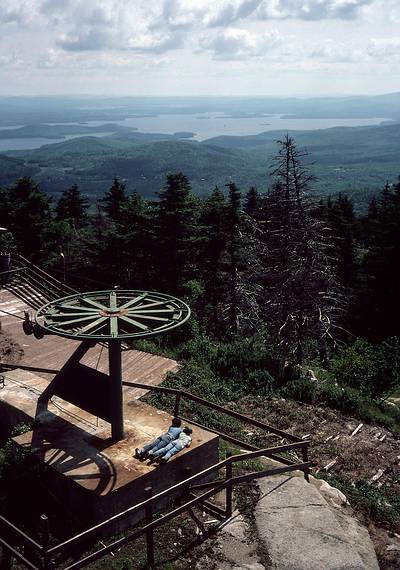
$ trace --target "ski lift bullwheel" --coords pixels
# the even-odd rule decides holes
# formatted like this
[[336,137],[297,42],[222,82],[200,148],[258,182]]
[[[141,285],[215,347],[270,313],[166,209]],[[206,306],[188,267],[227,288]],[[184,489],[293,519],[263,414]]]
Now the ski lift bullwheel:
[[[43,306],[37,311],[35,327],[46,333],[81,341],[78,347],[40,396],[39,401],[47,405],[51,397],[55,395],[111,423],[113,441],[118,441],[124,437],[122,378],[121,341],[139,339],[169,332],[187,321],[190,315],[190,309],[184,302],[174,297],[160,293],[138,290],[108,290],[81,293],[58,299]],[[80,362],[86,352],[99,342],[108,344],[109,374],[107,375],[85,365]],[[38,339],[38,331],[32,331]]]
[[36,321],[46,332],[79,340],[93,340],[97,341],[135,339],[158,335],[169,331],[183,324],[190,317],[190,309],[184,302],[174,297],[160,293],[134,290],[110,290],[84,293],[73,295],[50,302],[39,309],[36,314]]

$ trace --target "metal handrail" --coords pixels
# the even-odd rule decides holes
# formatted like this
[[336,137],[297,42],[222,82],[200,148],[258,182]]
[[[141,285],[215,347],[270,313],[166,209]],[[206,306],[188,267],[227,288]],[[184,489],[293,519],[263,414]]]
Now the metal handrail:
[[[132,387],[175,395],[174,415],[179,415],[179,407],[181,399],[185,398],[259,428],[263,430],[291,440],[291,443],[262,449],[258,449],[246,443],[214,430],[210,430],[224,438],[251,450],[251,452],[232,455],[178,483],[132,506],[70,538],[50,548],[46,548],[27,536],[17,527],[2,517],[0,521],[4,521],[10,530],[19,537],[28,542],[42,555],[44,560],[51,560],[54,556],[68,553],[70,549],[81,542],[98,534],[99,531],[107,529],[111,525],[141,510],[146,512],[151,511],[154,504],[178,491],[192,491],[208,489],[205,493],[192,499],[157,519],[100,549],[82,559],[67,566],[64,570],[71,570],[81,568],[94,561],[104,556],[113,550],[144,535],[149,536],[155,528],[159,527],[180,514],[205,501],[210,497],[226,489],[227,503],[225,517],[230,518],[232,511],[232,488],[236,485],[267,476],[298,470],[302,470],[306,479],[311,465],[307,457],[307,452],[310,442],[249,417],[208,401],[200,397],[178,389],[156,386],[124,381],[123,384]],[[232,474],[232,466],[236,463],[258,458],[267,457],[280,461],[285,466],[234,476]],[[297,463],[277,454],[296,449],[302,449],[303,460]],[[205,483],[195,484],[199,479],[203,479],[225,468],[227,478]],[[1,540],[7,550],[13,552],[12,546]],[[26,560],[28,567],[35,568],[30,562]],[[17,555],[21,562],[25,563],[21,556]],[[195,424],[206,429],[211,429],[199,424]]]
[[[165,393],[173,394],[177,397],[183,397],[206,406],[209,408],[220,412],[240,420],[244,422],[264,430],[294,441],[303,441],[301,437],[296,436],[273,427],[263,422],[254,419],[204,399],[198,396],[182,390],[158,386],[154,386],[133,382],[123,381],[122,384],[133,387],[147,390],[164,392]],[[176,412],[175,415],[179,415]],[[175,407],[175,412],[177,411]]]
[[[49,549],[47,552],[52,555],[62,552],[66,547],[76,543],[85,538],[96,533],[112,523],[115,523],[139,510],[143,510],[147,506],[152,505],[161,499],[168,496],[185,487],[190,487],[191,483],[199,479],[206,477],[230,464],[263,456],[268,457],[272,452],[277,453],[286,451],[295,448],[303,448],[309,446],[309,441],[300,442],[271,448],[262,449],[254,452],[241,454],[233,455],[178,483],[127,509],[92,527]],[[279,468],[279,472],[290,471],[297,469],[303,465],[310,466],[310,462],[291,465]],[[247,474],[248,480],[256,478],[258,473]],[[220,485],[225,485],[214,492],[218,492],[223,489],[230,481],[225,481]],[[259,472],[265,476],[273,470]]]

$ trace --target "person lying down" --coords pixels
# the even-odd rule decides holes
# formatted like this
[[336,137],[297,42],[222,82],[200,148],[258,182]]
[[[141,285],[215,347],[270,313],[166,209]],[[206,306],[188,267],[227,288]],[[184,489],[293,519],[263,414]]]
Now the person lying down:
[[171,424],[166,433],[163,434],[141,448],[135,448],[135,457],[142,460],[149,457],[150,452],[155,452],[169,444],[173,440],[177,439],[182,431],[181,426],[181,419],[174,417]]
[[165,446],[161,448],[156,451],[149,453],[149,457],[152,461],[163,462],[167,462],[172,456],[176,454],[183,449],[190,446],[192,440],[191,436],[192,432],[192,429],[186,426],[179,435],[178,438],[172,441]]
[[[192,429],[186,426],[183,430],[176,425],[172,425],[168,431],[140,449],[139,448],[135,450],[135,457],[141,460],[150,459],[150,461],[165,462],[184,448],[190,446],[192,439],[191,437]],[[174,439],[170,438],[175,435]],[[171,428],[175,428],[174,432]]]

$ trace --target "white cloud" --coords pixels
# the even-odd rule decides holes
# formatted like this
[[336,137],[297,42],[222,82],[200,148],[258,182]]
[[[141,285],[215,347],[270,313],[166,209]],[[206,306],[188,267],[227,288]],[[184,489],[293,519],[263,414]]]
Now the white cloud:
[[304,59],[308,58],[325,62],[340,63],[344,63],[357,62],[364,58],[361,50],[354,47],[351,43],[337,42],[327,38],[324,42],[312,45],[308,45],[304,51]]
[[312,20],[335,19],[352,19],[357,17],[364,6],[371,4],[372,0],[264,0],[257,10],[256,16],[262,19],[297,19]]
[[265,57],[269,52],[280,44],[282,40],[279,35],[275,30],[262,34],[252,33],[244,29],[232,28],[227,29],[205,36],[200,40],[200,45],[203,50],[211,50],[215,59],[243,59]]
[[373,38],[371,39],[367,48],[367,54],[373,58],[378,58],[381,62],[386,61],[396,60],[400,61],[400,35],[399,37],[385,38]]
[[0,55],[0,67],[5,68],[18,68],[22,67],[24,62],[23,61],[19,56],[14,53],[10,55]]
[[[398,26],[400,22],[400,0],[157,0],[151,3],[146,0],[0,0],[0,90],[11,89],[7,76],[15,78],[21,68],[20,84],[30,85],[25,77],[38,75],[48,79],[42,86],[51,85],[56,75],[67,86],[84,85],[88,86],[95,76],[99,88],[111,75],[115,81],[119,71],[127,78],[130,72],[135,90],[140,83],[143,69],[151,79],[149,93],[157,93],[162,79],[164,92],[180,91],[182,86],[196,95],[196,88],[213,90],[202,79],[215,77],[229,92],[246,91],[245,84],[239,86],[238,77],[256,77],[248,90],[259,89],[258,78],[270,76],[278,85],[280,73],[291,73],[310,78],[326,73],[326,85],[328,90],[330,73],[342,73],[349,78],[364,73],[372,89],[377,89],[376,74],[387,75],[391,91],[396,81],[400,60],[400,50]],[[191,84],[191,76],[200,77],[197,87]],[[346,91],[350,79],[345,79],[343,84]],[[305,85],[308,79],[302,79],[298,84]],[[298,90],[294,82],[290,89]]]

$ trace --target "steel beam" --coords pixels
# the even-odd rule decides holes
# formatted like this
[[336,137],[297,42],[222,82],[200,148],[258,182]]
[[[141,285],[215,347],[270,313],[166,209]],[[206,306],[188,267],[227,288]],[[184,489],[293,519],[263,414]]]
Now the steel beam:
[[112,438],[115,442],[123,439],[124,435],[123,408],[122,375],[121,346],[121,341],[117,340],[112,340],[108,342],[109,350],[109,373],[111,385],[111,393],[112,423]]

